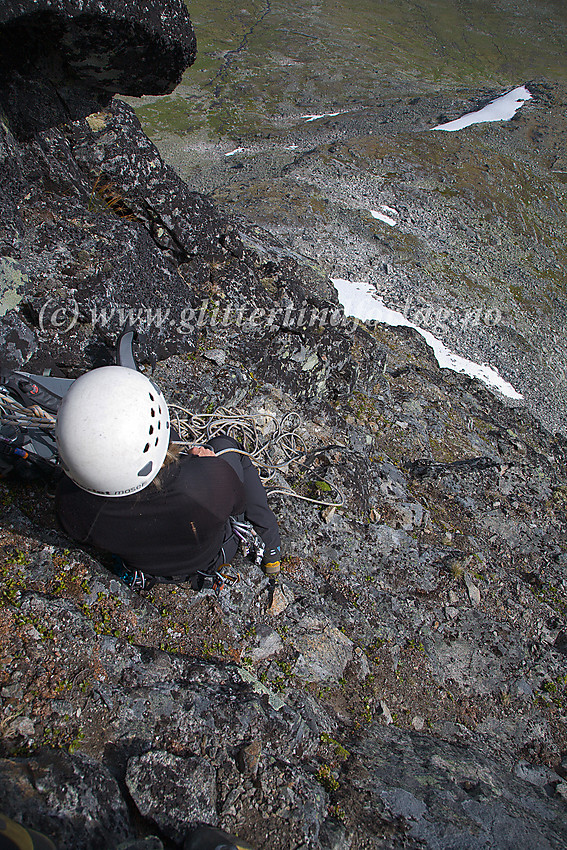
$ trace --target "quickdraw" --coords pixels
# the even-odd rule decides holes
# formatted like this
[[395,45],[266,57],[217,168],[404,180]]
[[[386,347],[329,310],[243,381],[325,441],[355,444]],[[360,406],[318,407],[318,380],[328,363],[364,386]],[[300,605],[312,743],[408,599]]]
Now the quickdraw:
[[231,516],[230,520],[233,533],[238,537],[241,542],[241,548],[244,556],[250,558],[257,566],[261,565],[266,545],[250,523],[236,519]]

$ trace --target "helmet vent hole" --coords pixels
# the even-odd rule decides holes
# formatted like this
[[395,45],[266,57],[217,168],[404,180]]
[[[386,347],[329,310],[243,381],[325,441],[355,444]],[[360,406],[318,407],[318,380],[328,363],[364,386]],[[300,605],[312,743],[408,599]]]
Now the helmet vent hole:
[[153,445],[157,446],[159,441],[159,436],[155,438],[155,444]]
[[143,453],[145,453],[149,450],[150,446],[147,442],[143,450]]
[[152,461],[148,461],[148,463],[138,471],[138,477],[144,477],[148,475],[149,475],[152,470],[153,466],[153,462]]
[[151,416],[154,417],[156,416],[155,411],[153,407],[151,410]]
[[158,430],[160,430],[161,426],[161,421],[158,421]]
[[166,426],[167,429],[171,428],[170,427],[170,423],[171,422],[167,421]]
[[154,401],[154,396],[150,393],[149,392],[149,397],[152,402]]
[[152,435],[154,431],[154,429],[153,425],[150,425],[149,430],[149,434]]

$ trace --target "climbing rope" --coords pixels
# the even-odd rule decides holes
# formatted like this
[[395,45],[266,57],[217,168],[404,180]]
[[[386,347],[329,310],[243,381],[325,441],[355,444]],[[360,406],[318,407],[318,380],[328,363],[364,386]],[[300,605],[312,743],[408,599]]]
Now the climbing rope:
[[5,389],[0,387],[0,424],[15,426],[23,430],[27,429],[40,428],[48,430],[54,429],[55,423],[55,417],[46,411],[38,405],[27,407],[15,400]]
[[176,442],[186,450],[204,444],[217,435],[228,435],[244,446],[242,450],[230,448],[215,453],[219,456],[230,451],[248,456],[257,469],[268,496],[277,494],[296,498],[326,507],[340,507],[344,505],[344,499],[337,487],[323,480],[322,484],[338,494],[337,501],[327,501],[302,495],[290,488],[268,487],[269,483],[278,472],[288,472],[291,464],[304,462],[307,458],[334,449],[345,449],[342,445],[326,446],[310,451],[299,431],[301,419],[297,412],[289,412],[280,419],[274,415],[265,411],[255,414],[248,414],[236,409],[220,408],[210,413],[195,413],[173,403],[169,407],[173,426],[180,437]]
[[[333,449],[345,449],[341,445],[326,446],[310,451],[299,431],[302,419],[297,412],[289,412],[280,419],[273,414],[266,412],[250,414],[238,410],[221,407],[210,413],[195,413],[174,403],[168,404],[172,423],[179,436],[177,442],[186,451],[194,446],[203,445],[217,435],[228,435],[243,445],[243,450],[230,448],[215,453],[219,456],[229,451],[249,456],[259,473],[268,496],[279,495],[292,497],[325,507],[340,507],[344,505],[344,499],[337,487],[324,480],[320,482],[326,488],[337,493],[337,500],[331,501],[304,496],[289,488],[271,487],[267,486],[277,473],[289,472],[290,465],[304,463],[306,459]],[[0,424],[31,432],[38,428],[54,437],[55,417],[38,406],[26,407],[17,401],[4,389],[0,387]]]

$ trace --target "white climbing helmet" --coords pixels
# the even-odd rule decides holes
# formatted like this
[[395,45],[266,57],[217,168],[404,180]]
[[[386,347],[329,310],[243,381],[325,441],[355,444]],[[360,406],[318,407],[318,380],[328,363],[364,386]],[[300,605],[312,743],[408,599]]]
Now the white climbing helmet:
[[158,474],[167,452],[170,438],[170,422],[167,404],[160,390],[144,375],[132,369],[120,366],[107,366],[92,370],[76,379],[64,397],[58,412],[55,431],[59,453],[66,473],[80,487],[90,493],[111,497],[119,497],[139,491],[146,487]]

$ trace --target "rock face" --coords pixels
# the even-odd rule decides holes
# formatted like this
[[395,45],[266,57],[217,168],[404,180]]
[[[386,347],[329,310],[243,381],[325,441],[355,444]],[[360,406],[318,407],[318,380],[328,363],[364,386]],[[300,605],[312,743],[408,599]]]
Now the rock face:
[[375,729],[358,750],[350,774],[353,787],[363,788],[368,795],[373,810],[394,821],[400,817],[405,821],[410,847],[453,847],[465,850],[512,847],[522,850],[561,848],[564,839],[560,822],[564,815],[563,806],[559,799],[549,809],[535,786],[523,783],[518,784],[474,747],[460,747],[433,740],[427,736],[416,734],[405,735],[390,727]]
[[10,119],[14,131],[22,135],[31,135],[36,131],[95,111],[116,93],[139,95],[148,93],[163,94],[172,90],[178,83],[185,68],[195,60],[196,42],[186,6],[181,0],[145,0],[107,4],[96,0],[44,0],[24,2],[4,2],[0,11],[0,103]]
[[23,825],[39,830],[50,836],[60,847],[75,847],[108,848],[127,838],[131,830],[129,813],[118,784],[108,769],[99,762],[79,754],[73,756],[61,751],[56,753],[46,750],[29,759],[0,760],[0,777],[2,788],[1,804],[4,810],[11,811],[15,820]]
[[565,819],[567,730],[565,724],[567,446],[562,436],[548,434],[525,409],[508,407],[473,380],[440,369],[422,338],[408,328],[360,327],[344,318],[329,282],[301,264],[268,234],[221,215],[209,199],[191,191],[161,159],[128,106],[116,101],[95,113],[18,138],[13,113],[0,124],[0,330],[4,365],[57,371],[69,377],[110,361],[117,334],[127,319],[139,328],[138,358],[172,400],[198,412],[225,405],[297,425],[306,450],[273,485],[330,505],[271,496],[282,529],[285,555],[281,585],[269,610],[264,575],[239,555],[232,566],[241,578],[218,593],[164,585],[138,596],[112,576],[103,553],[88,553],[60,535],[44,485],[0,481],[0,811],[51,836],[60,850],[157,850],[181,846],[195,823],[203,820],[271,850],[358,848],[563,848],[567,842]]
[[216,772],[208,760],[200,758],[181,758],[168,753],[155,750],[138,758],[131,758],[128,763],[126,782],[138,809],[143,816],[152,818],[161,829],[172,837],[182,840],[186,833],[188,823],[201,822],[217,826]]

